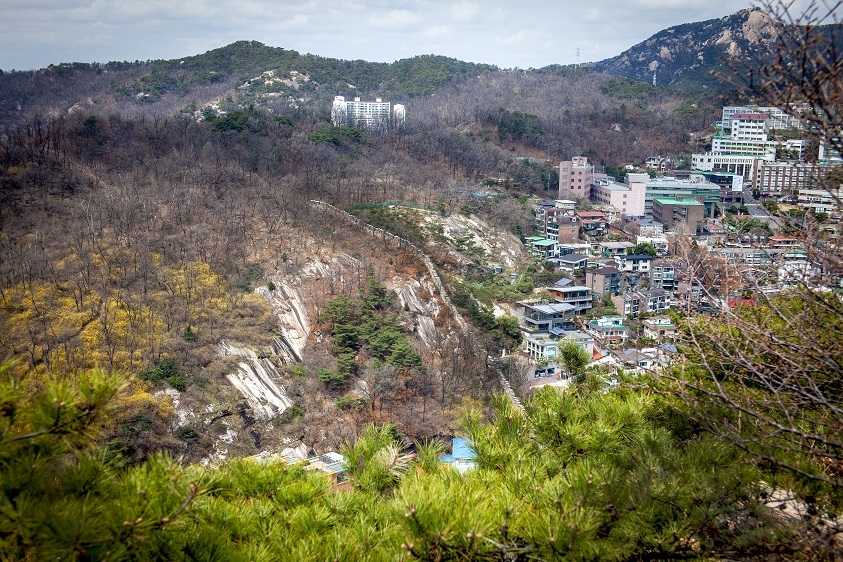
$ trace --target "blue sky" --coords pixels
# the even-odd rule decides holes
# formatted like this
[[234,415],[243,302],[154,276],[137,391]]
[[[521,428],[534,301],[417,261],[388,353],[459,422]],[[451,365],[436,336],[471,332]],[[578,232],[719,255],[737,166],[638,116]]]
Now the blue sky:
[[601,60],[617,54],[671,25],[722,17],[753,4],[748,0],[598,0],[583,3],[564,0],[349,0],[341,1],[299,0],[0,0],[0,69],[33,69],[63,62],[105,62],[116,60],[170,59],[202,53],[238,40],[256,40],[269,45],[335,58],[388,62],[421,54],[443,55],[466,61],[494,64],[504,68],[525,68]]

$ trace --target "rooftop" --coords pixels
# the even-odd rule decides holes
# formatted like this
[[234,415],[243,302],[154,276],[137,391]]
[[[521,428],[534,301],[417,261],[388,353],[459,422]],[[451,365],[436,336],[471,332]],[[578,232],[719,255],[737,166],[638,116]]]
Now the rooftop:
[[555,260],[559,262],[572,263],[576,263],[588,259],[588,256],[581,254],[566,254],[568,255],[560,256]]
[[732,119],[757,120],[767,120],[769,116],[763,113],[736,113],[732,115]]
[[663,198],[655,198],[654,201],[657,201],[663,205],[684,205],[691,206],[704,205],[696,200],[690,199],[685,199]]
[[581,291],[585,290],[587,291],[591,291],[591,287],[581,286],[572,286],[570,287],[549,287],[548,290],[560,292],[566,292]]
[[574,306],[566,303],[550,303],[552,304],[530,305],[524,305],[534,310],[547,314],[552,314],[574,310],[575,308]]
[[614,267],[606,266],[607,267],[602,267],[591,271],[592,274],[604,274],[602,275],[621,273],[618,269]]

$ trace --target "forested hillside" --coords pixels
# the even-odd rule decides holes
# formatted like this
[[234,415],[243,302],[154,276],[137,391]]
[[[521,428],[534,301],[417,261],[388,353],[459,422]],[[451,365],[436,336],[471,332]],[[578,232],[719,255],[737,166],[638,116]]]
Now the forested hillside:
[[[427,55],[388,64],[330,60],[246,41],[183,60],[66,65],[0,77],[0,356],[10,359],[0,367],[0,559],[151,560],[640,560],[675,559],[838,560],[842,551],[841,301],[837,294],[804,286],[714,318],[672,318],[684,330],[677,361],[657,377],[586,369],[581,349],[568,370],[577,377],[568,388],[537,391],[520,403],[503,395],[501,355],[519,346],[523,334],[508,307],[556,281],[560,275],[526,253],[521,240],[535,229],[531,200],[556,197],[558,160],[581,154],[609,170],[653,156],[700,150],[721,100],[576,68],[506,71]],[[378,133],[331,125],[330,99],[358,92],[406,104],[406,126]],[[836,88],[840,62],[800,78],[820,81],[815,134],[838,146],[843,134]],[[289,447],[317,455],[338,450],[345,456],[345,483],[272,457],[244,458]],[[454,436],[465,436],[476,453],[476,469],[463,474],[439,462]],[[838,246],[817,244],[830,271],[840,264]],[[791,106],[765,90],[752,92],[771,105]],[[795,68],[780,61],[764,75],[777,77]],[[700,246],[688,243],[688,259],[702,256]]]

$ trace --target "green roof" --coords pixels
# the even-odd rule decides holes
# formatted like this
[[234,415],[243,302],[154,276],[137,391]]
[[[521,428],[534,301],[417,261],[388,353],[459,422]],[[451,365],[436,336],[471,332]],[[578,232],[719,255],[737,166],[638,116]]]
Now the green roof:
[[658,201],[662,204],[677,205],[702,205],[704,204],[692,199],[685,199],[663,198],[655,198],[654,201]]
[[557,242],[553,240],[545,239],[541,239],[531,242],[535,246],[550,246],[556,244],[557,244]]

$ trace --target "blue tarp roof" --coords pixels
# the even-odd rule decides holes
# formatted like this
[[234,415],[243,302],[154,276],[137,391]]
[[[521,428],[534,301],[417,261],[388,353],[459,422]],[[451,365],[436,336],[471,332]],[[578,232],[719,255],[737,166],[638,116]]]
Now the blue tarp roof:
[[452,453],[455,458],[460,459],[472,459],[476,457],[476,453],[471,447],[471,441],[466,438],[460,438],[454,437],[452,443]]

